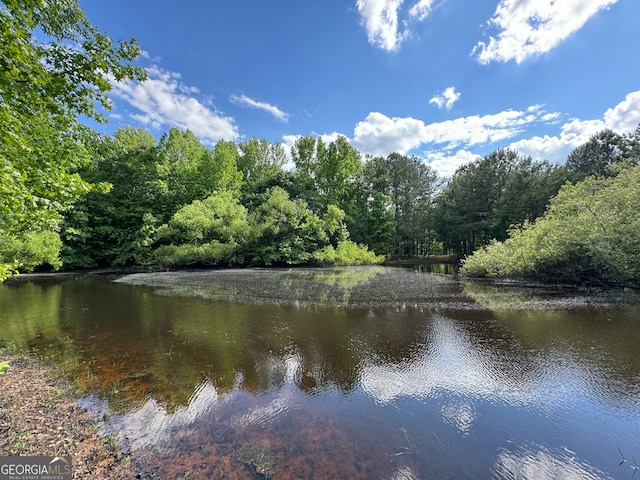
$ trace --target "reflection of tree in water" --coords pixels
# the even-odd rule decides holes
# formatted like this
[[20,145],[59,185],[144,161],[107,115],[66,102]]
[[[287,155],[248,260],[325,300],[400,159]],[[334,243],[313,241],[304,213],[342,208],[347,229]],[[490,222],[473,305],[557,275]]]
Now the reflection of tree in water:
[[[195,385],[206,376],[221,394],[239,388],[256,394],[283,385],[289,358],[296,357],[295,385],[312,396],[334,386],[347,393],[357,385],[363,363],[370,361],[389,362],[409,361],[424,344],[429,314],[418,309],[396,308],[361,309],[334,307],[247,304],[206,299],[152,295],[148,289],[106,284],[106,289],[96,296],[90,309],[104,314],[94,319],[98,324],[113,322],[113,316],[120,318],[121,325],[112,325],[93,333],[89,339],[78,338],[78,334],[68,330],[75,342],[86,345],[84,364],[93,362],[96,373],[93,380],[108,379],[101,387],[110,393],[111,386],[125,383],[132,387],[121,390],[120,395],[131,400],[152,396],[173,408],[187,403]],[[342,294],[376,276],[379,269],[348,269],[296,271],[295,276],[305,284],[302,289],[327,292],[333,287]],[[130,335],[122,335],[122,331],[136,331]],[[150,377],[137,377],[151,371]]]
[[489,282],[462,282],[465,292],[487,309],[485,321],[478,322],[480,313],[457,312],[454,316],[484,350],[491,353],[494,365],[502,365],[506,374],[525,383],[533,383],[546,372],[559,368],[576,369],[577,380],[587,382],[594,395],[601,397],[604,402],[634,401],[640,393],[640,351],[637,344],[637,320],[640,309],[637,295],[632,292],[550,286],[496,285]]
[[346,306],[349,302],[351,290],[355,287],[369,281],[385,270],[381,267],[367,266],[363,267],[300,269],[281,270],[275,269],[242,269],[222,271],[182,272],[130,275],[118,281],[123,283],[145,285],[159,288],[157,292],[164,295],[205,298],[224,302],[305,306]]
[[490,281],[476,280],[460,281],[464,293],[472,298],[484,308],[496,312],[520,310],[521,311],[549,311],[590,307],[608,307],[616,305],[640,305],[640,296],[631,292],[620,289],[616,290],[606,290],[593,288],[529,283],[515,281],[498,283]]
[[[0,348],[5,344],[9,344],[24,348],[32,347],[37,348],[46,347],[47,343],[58,335],[59,331],[57,315],[54,315],[60,304],[62,292],[61,286],[55,282],[32,282],[21,280],[13,279],[0,285]],[[19,297],[21,301],[15,301]]]

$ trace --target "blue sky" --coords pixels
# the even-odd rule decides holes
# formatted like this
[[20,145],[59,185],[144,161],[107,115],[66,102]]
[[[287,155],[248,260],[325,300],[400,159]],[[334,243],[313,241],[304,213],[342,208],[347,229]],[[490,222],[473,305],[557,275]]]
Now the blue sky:
[[92,23],[115,39],[136,38],[145,52],[139,63],[149,69],[149,79],[144,83],[124,82],[113,85],[109,132],[123,125],[141,126],[158,135],[173,127],[192,130],[205,144],[212,145],[220,139],[242,141],[254,136],[290,146],[298,136],[313,135],[330,139],[342,134],[363,154],[384,155],[395,152],[417,155],[446,177],[460,165],[499,148],[510,147],[535,158],[562,164],[571,150],[605,127],[625,134],[640,124],[640,2],[636,0],[285,0],[184,1],[150,0],[79,1]]

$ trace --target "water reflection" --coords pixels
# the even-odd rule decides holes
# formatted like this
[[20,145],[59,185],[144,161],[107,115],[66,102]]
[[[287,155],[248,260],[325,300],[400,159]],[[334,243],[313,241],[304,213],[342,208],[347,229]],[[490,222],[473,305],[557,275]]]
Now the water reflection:
[[163,295],[195,297],[238,303],[291,305],[296,307],[311,305],[342,307],[350,304],[351,290],[360,285],[366,284],[378,275],[385,271],[383,267],[367,266],[363,267],[302,269],[279,270],[275,269],[239,269],[214,272],[198,271],[132,274],[115,281],[133,285],[157,286],[156,293]]
[[[486,348],[490,341],[504,339],[508,332],[488,336],[485,332],[474,331],[472,335],[466,325],[447,317],[435,316],[431,319],[430,338],[418,357],[406,357],[396,362],[384,362],[366,365],[363,369],[361,380],[363,388],[378,402],[388,403],[405,396],[425,399],[438,396],[455,394],[456,398],[482,398],[486,401],[542,409],[555,409],[558,405],[558,401],[578,395],[582,395],[587,387],[584,382],[585,375],[577,374],[581,367],[575,364],[564,365],[563,356],[541,358],[517,347],[512,349],[497,348],[499,344]],[[507,338],[509,345],[517,344],[516,338]],[[566,395],[557,395],[558,389],[563,389]]]
[[[463,282],[464,291],[490,310],[496,322],[485,322],[480,329],[474,322],[466,322],[466,328],[473,329],[472,335],[487,335],[487,340],[501,337],[500,330],[506,331],[519,341],[513,355],[523,356],[530,352],[535,354],[534,362],[544,369],[548,363],[565,369],[570,377],[568,384],[582,383],[592,396],[598,397],[602,401],[624,408],[624,406],[640,407],[640,351],[638,347],[639,336],[637,330],[640,318],[640,297],[634,291],[585,289],[568,287],[558,288],[515,285],[506,288],[482,282]],[[513,363],[516,372],[527,363],[520,360]],[[557,378],[566,378],[558,373]]]
[[554,452],[550,452],[544,447],[534,445],[524,448],[519,448],[514,452],[505,449],[499,453],[494,468],[494,477],[500,479],[526,479],[549,480],[555,479],[572,480],[602,480],[613,478],[598,469],[576,459],[576,453],[566,448],[562,448]]
[[[153,447],[158,448],[169,446],[177,431],[191,428],[196,422],[200,421],[215,408],[220,399],[216,389],[210,382],[205,381],[196,388],[187,405],[178,408],[171,412],[167,411],[165,407],[153,399],[150,399],[140,407],[114,420],[111,425],[114,431],[122,434],[128,441],[131,447],[136,451],[143,450]],[[229,396],[226,401],[232,400]]]
[[108,277],[68,276],[50,280],[16,281],[0,286],[0,338],[55,358],[64,374],[84,390],[109,402],[109,426],[142,457],[140,468],[149,474],[179,476],[190,470],[204,478],[229,477],[252,478],[270,471],[277,478],[475,478],[479,476],[502,478],[606,478],[620,475],[618,446],[629,457],[639,451],[640,401],[639,307],[634,295],[456,282],[455,278],[398,269],[377,267],[349,269],[189,272],[129,276],[115,283]]
[[472,403],[467,401],[459,401],[457,402],[451,402],[443,405],[441,410],[444,420],[456,428],[462,434],[467,435],[471,432],[476,415],[474,407]]

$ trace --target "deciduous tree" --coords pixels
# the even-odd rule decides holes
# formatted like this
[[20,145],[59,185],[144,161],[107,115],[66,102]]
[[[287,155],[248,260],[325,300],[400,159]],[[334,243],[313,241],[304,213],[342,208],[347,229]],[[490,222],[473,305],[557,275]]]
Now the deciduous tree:
[[[28,263],[13,257],[16,252],[7,246],[19,242],[30,242],[28,237],[41,232],[56,233],[61,215],[79,196],[93,188],[75,172],[90,158],[84,146],[87,129],[78,123],[78,114],[100,121],[104,118],[99,110],[111,107],[107,95],[113,81],[144,78],[144,71],[132,63],[141,52],[135,40],[115,42],[92,26],[75,0],[48,1],[36,0],[3,0],[0,4],[0,121],[3,131],[0,141],[0,229],[5,240],[0,244],[0,281],[12,271],[29,269]],[[53,255],[41,260],[54,264],[58,259]],[[55,249],[46,249],[51,254]]]

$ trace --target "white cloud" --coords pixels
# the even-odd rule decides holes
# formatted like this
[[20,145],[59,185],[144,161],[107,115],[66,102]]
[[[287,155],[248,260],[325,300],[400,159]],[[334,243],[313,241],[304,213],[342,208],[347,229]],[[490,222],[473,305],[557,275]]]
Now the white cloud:
[[627,94],[624,100],[614,107],[607,110],[604,114],[604,120],[606,127],[611,129],[619,133],[625,133],[634,131],[640,122],[640,90]]
[[199,92],[197,88],[185,85],[182,81],[179,73],[166,71],[156,66],[147,69],[148,79],[143,82],[136,82],[129,80],[118,82],[112,81],[112,94],[125,101],[139,112],[128,116],[147,127],[157,129],[176,126],[181,129],[189,129],[206,143],[214,144],[220,139],[235,140],[239,137],[238,130],[233,118],[220,114],[209,101],[195,98]]
[[[480,155],[473,149],[486,150],[487,145],[493,148],[511,148],[524,155],[529,155],[538,160],[546,159],[554,163],[563,163],[570,151],[588,141],[591,136],[608,127],[621,134],[633,131],[640,122],[640,90],[627,94],[624,100],[604,112],[602,119],[583,120],[574,118],[561,124],[559,135],[535,136],[507,143],[533,128],[544,125],[557,127],[564,114],[544,111],[544,105],[532,105],[523,110],[507,110],[493,114],[467,116],[441,122],[426,124],[421,120],[409,117],[389,117],[379,112],[370,112],[364,120],[356,124],[350,143],[363,154],[386,156],[394,151],[403,154],[421,147],[425,149],[420,156],[443,177],[451,176],[459,166],[473,161]],[[282,138],[285,145],[291,148],[300,135],[287,135]],[[335,139],[340,133],[334,132],[330,134],[319,135],[327,143]]]
[[414,4],[411,8],[409,12],[410,16],[420,21],[424,20],[431,10],[432,5],[435,0],[421,0]]
[[364,120],[357,123],[354,129],[353,145],[363,153],[375,155],[387,155],[393,152],[405,153],[426,141],[425,125],[422,121],[410,117],[402,118],[391,118],[379,112],[371,112]]
[[424,152],[423,157],[430,167],[437,171],[440,176],[445,177],[451,177],[458,167],[472,162],[479,158],[479,155],[464,149],[461,149],[451,154],[445,151],[430,151]]
[[512,60],[520,63],[530,56],[548,52],[573,33],[581,28],[589,19],[600,11],[614,4],[618,0],[501,0],[494,15],[489,21],[489,25],[499,28],[498,37],[490,37],[489,42],[478,42],[472,53],[476,55],[481,63],[485,64],[495,60],[505,62]]
[[263,110],[274,116],[277,119],[281,121],[286,123],[288,121],[289,115],[276,106],[269,104],[269,103],[257,101],[245,95],[231,95],[230,100],[234,103],[241,105],[245,105],[249,107]]
[[534,105],[523,111],[510,110],[482,116],[475,115],[430,124],[426,124],[420,120],[409,117],[401,118],[391,118],[379,112],[371,112],[364,120],[357,123],[354,130],[353,143],[361,152],[377,155],[386,155],[392,152],[405,153],[424,144],[441,144],[448,150],[469,146],[487,144],[512,138],[523,131],[525,127],[541,122],[543,116],[548,115],[540,105]]
[[451,109],[454,103],[460,98],[461,94],[455,90],[455,87],[449,87],[440,95],[436,95],[429,100],[429,103],[441,109]]
[[326,145],[337,140],[339,138],[338,137],[342,136],[348,139],[348,136],[345,135],[335,131],[331,133],[327,133],[319,135],[319,136],[323,141]]
[[524,155],[530,156],[535,160],[548,160],[554,163],[562,163],[573,149],[589,140],[590,136],[605,128],[604,123],[599,120],[582,121],[578,119],[572,119],[570,122],[563,124],[559,135],[555,136],[543,135],[545,136],[535,136],[530,138],[517,141],[509,145],[509,148],[513,149]]
[[367,31],[369,43],[388,51],[396,51],[403,39],[403,34],[398,33],[398,10],[404,0],[357,0],[356,5],[361,17]]
[[634,131],[640,122],[640,90],[628,94],[622,102],[604,112],[603,119],[584,120],[572,119],[561,126],[560,134],[553,136],[548,135],[537,136],[512,143],[509,147],[525,155],[529,155],[538,160],[545,159],[555,163],[563,163],[572,150],[588,141],[591,136],[607,128],[620,134],[624,134]]
[[[409,26],[410,21],[423,21],[430,12],[434,0],[420,0],[414,3],[406,13],[400,10],[405,0],[356,0],[356,6],[367,32],[369,43],[386,51],[397,51],[404,40],[412,35]],[[400,31],[400,22],[399,17],[404,14],[408,17],[403,21],[404,30]]]

